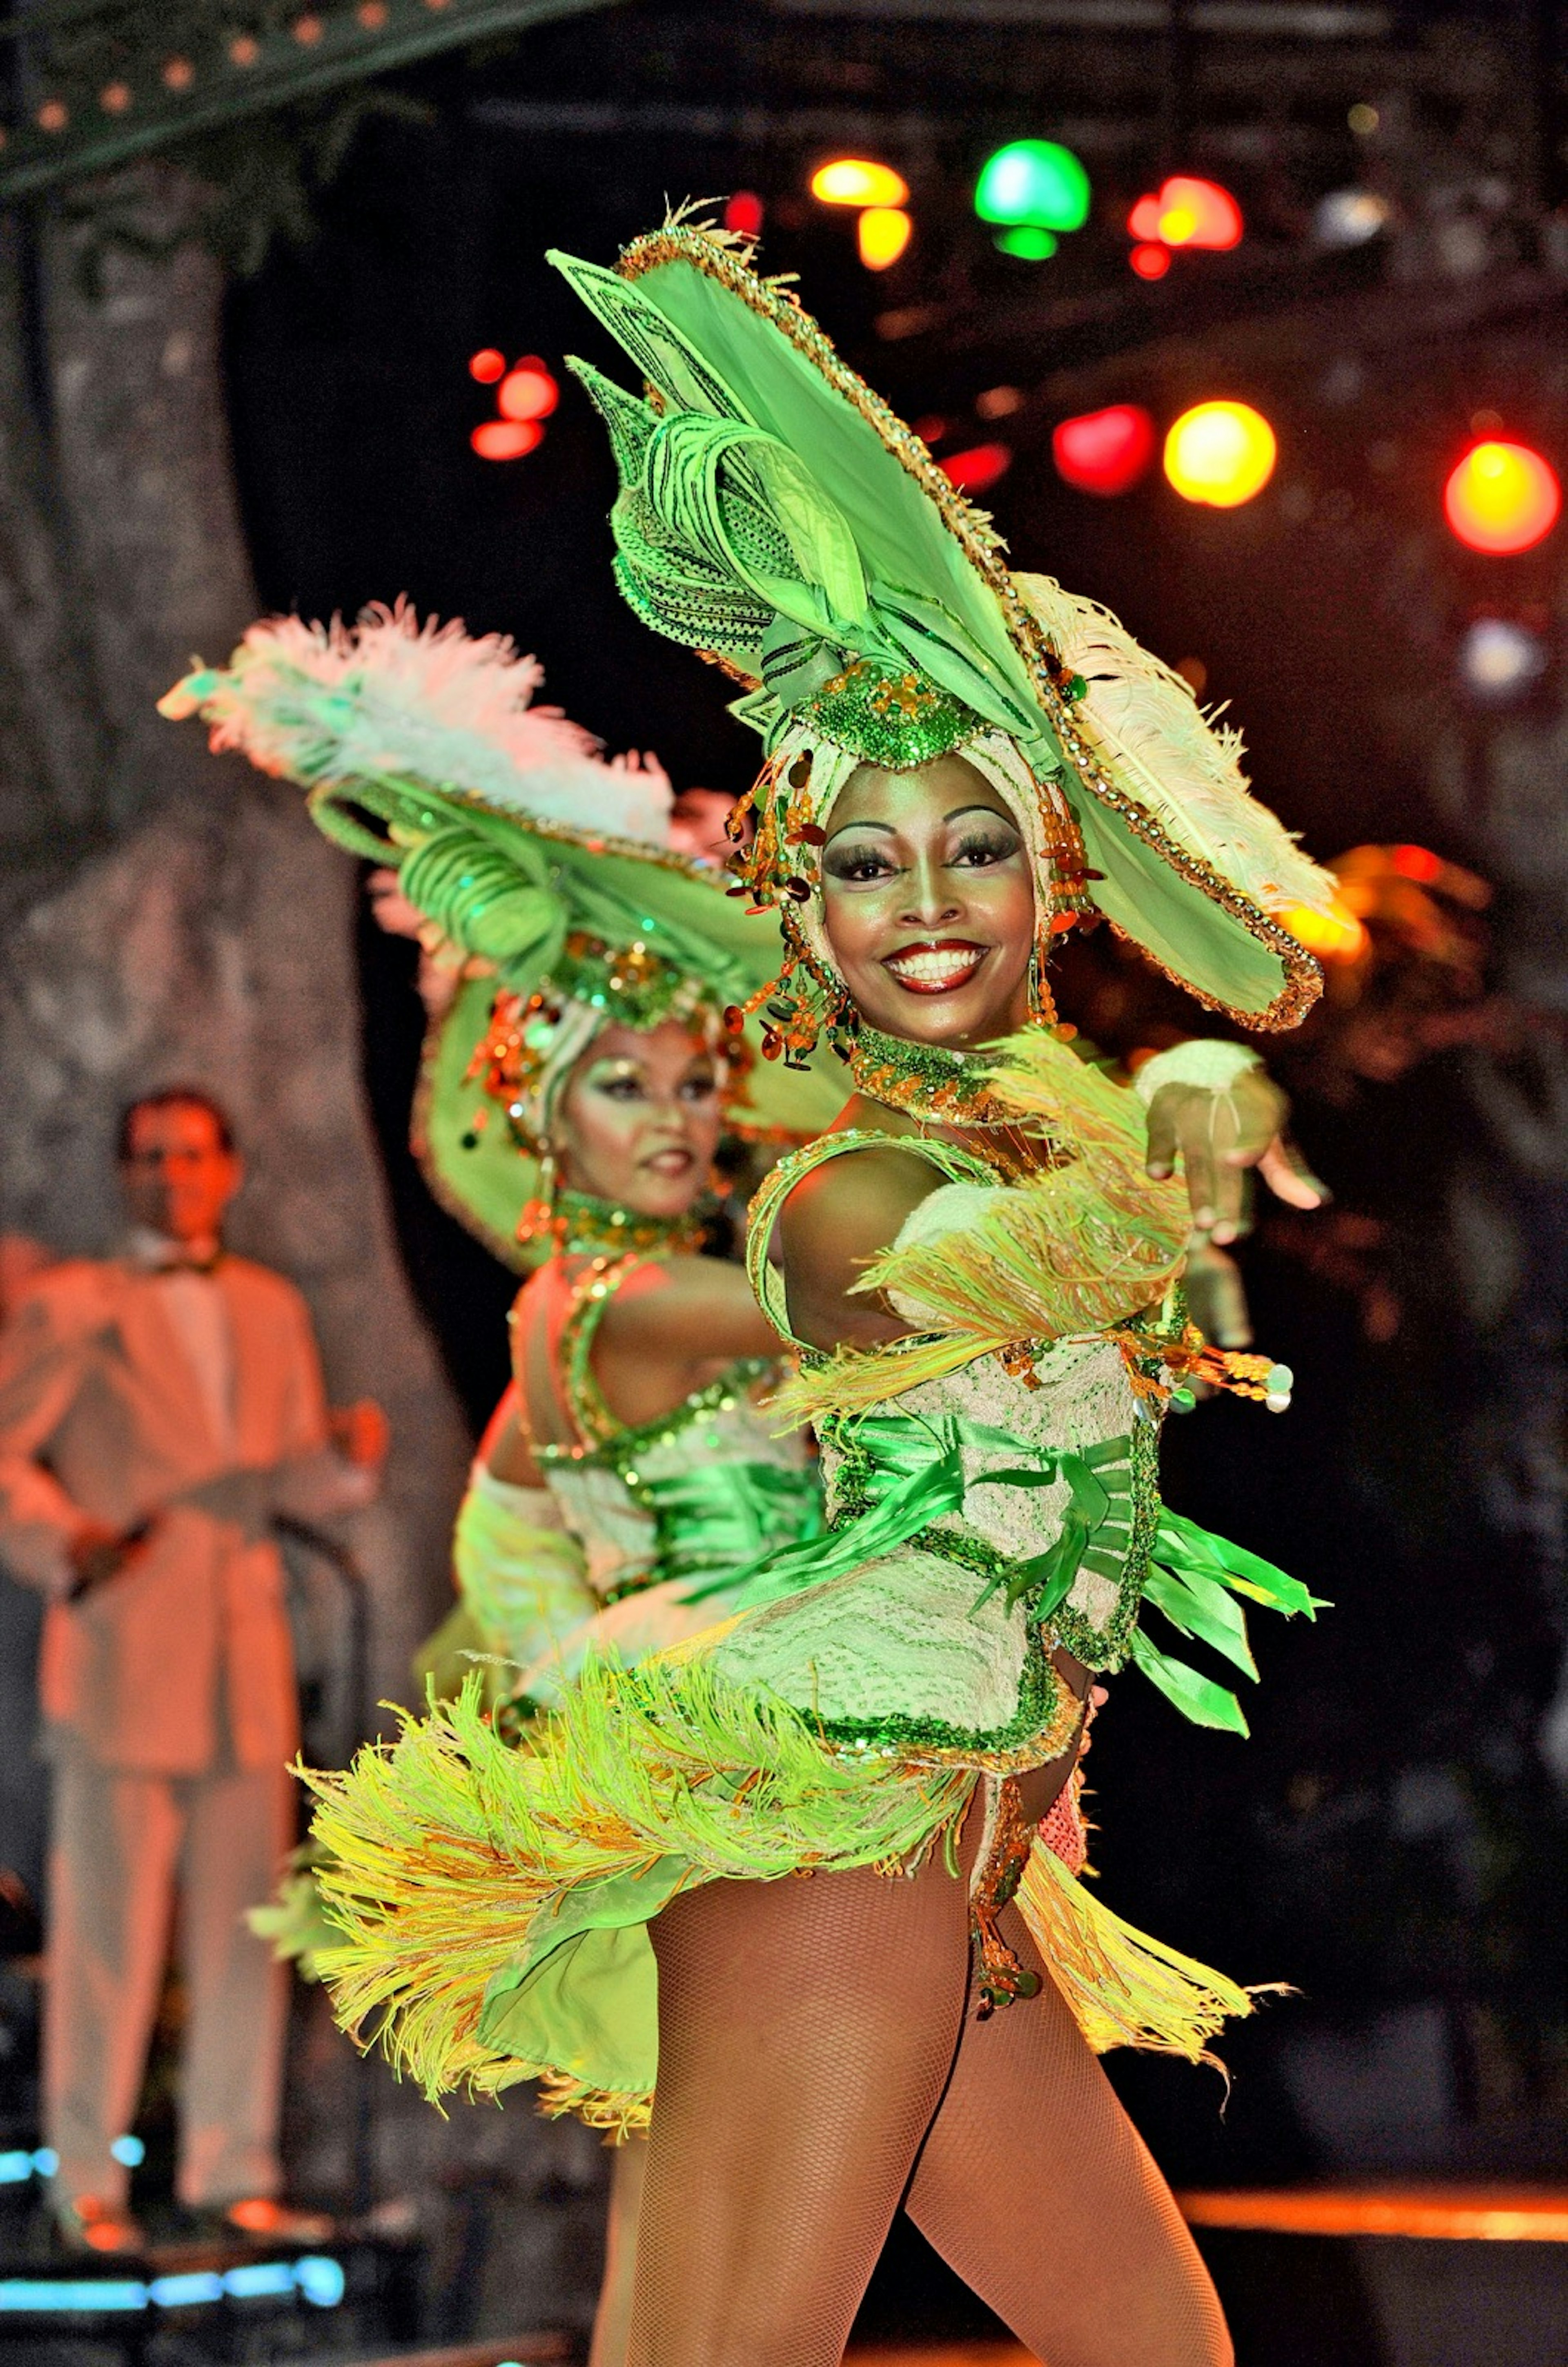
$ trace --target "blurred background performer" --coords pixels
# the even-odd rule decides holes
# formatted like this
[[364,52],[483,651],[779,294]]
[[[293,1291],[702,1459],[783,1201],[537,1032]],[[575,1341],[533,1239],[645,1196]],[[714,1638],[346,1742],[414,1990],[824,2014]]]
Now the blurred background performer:
[[292,1833],[288,1763],[299,1739],[292,1654],[273,1514],[315,1519],[363,1506],[375,1496],[386,1441],[383,1417],[369,1402],[329,1415],[310,1317],[299,1292],[279,1274],[222,1249],[222,1221],[244,1173],[225,1113],[202,1092],[178,1085],[141,1098],[125,1111],[118,1153],[130,1227],[122,1255],[56,1264],[22,1287],[0,1332],[0,1544],[10,1569],[47,1597],[39,1688],[53,1785],[49,1874],[43,2133],[56,2154],[55,2214],[66,2240],[101,2251],[128,2250],[142,2239],[128,2208],[128,2174],[112,2147],[133,2125],[163,1981],[173,1896],[179,1889],[181,1956],[189,2010],[182,2067],[179,2200],[264,2237],[321,2230],[279,2203],[278,2127],[287,1985],[241,1916],[269,1886]]
[[[431,1018],[416,1143],[437,1196],[515,1267],[535,1268],[512,1313],[514,1378],[490,1423],[457,1524],[453,1557],[462,1600],[419,1664],[443,1694],[457,1692],[480,1655],[499,1725],[515,1738],[536,1708],[553,1704],[590,1649],[607,1648],[629,1664],[726,1616],[725,1582],[750,1563],[820,1528],[819,1489],[809,1456],[756,1402],[777,1382],[776,1342],[739,1266],[705,1254],[699,1205],[710,1186],[723,1121],[797,1139],[831,1116],[839,1095],[829,1082],[761,1066],[727,1009],[778,959],[777,932],[744,919],[700,870],[728,847],[714,791],[676,798],[653,758],[604,762],[563,718],[528,707],[539,669],[503,642],[426,626],[401,606],[325,633],[288,621],[253,628],[227,674],[198,678],[205,709],[255,762],[333,784],[334,806],[384,813],[389,781],[405,771],[468,794],[460,807],[419,796],[427,844],[368,880],[378,924],[422,944],[421,992]],[[600,1984],[581,2034],[558,2026],[533,2048],[520,2033],[515,2078],[544,2071],[547,2111],[571,2111],[616,2136],[605,2277],[594,2331],[592,2367],[619,2367],[626,2356],[645,2148],[627,2101],[645,2083],[652,2042],[637,1966]],[[282,1904],[254,1919],[280,1945],[330,1974],[333,1929],[310,1885],[290,1881]],[[593,2091],[568,2072],[595,2044],[620,2062]],[[539,876],[540,858],[570,843],[588,858]]]

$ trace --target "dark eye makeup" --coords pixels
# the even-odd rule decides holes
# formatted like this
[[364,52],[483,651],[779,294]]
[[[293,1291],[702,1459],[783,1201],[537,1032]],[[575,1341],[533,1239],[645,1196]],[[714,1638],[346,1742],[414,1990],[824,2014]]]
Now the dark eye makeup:
[[[857,843],[846,837],[846,841],[830,845],[822,858],[825,876],[848,884],[868,884],[895,876],[900,867],[886,848],[876,843]],[[999,817],[994,824],[971,824],[964,830],[948,858],[950,865],[978,868],[1003,862],[1018,854],[1022,844],[1017,832]]]

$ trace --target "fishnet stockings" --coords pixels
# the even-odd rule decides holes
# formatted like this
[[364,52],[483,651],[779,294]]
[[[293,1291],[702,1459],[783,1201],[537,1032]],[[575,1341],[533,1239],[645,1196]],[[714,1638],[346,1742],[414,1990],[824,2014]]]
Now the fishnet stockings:
[[626,2367],[641,2203],[646,2178],[649,2146],[645,2136],[633,2136],[612,2151],[605,2261],[587,2367]]
[[[762,1884],[715,1883],[675,1900],[651,1927],[660,1972],[660,2077],[638,2247],[629,2367],[839,2367],[856,2309],[896,2210],[904,2197],[929,2239],[1049,2367],[1228,2367],[1232,2356],[1216,2297],[1172,2199],[1052,1984],[980,2025],[964,2017],[970,1964],[966,1886],[932,1863],[909,1881],[860,1872]],[[1031,1787],[1030,1814],[1040,1815],[1066,1772],[1064,1761]],[[1026,1963],[1038,1965],[1022,1925],[1010,1908],[1006,1935]],[[965,1828],[965,1860],[978,1844],[978,1807]]]

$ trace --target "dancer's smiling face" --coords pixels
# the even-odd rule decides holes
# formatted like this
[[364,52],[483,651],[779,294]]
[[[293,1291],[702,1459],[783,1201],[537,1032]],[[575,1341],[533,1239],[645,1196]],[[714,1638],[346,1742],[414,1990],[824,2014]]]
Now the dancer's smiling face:
[[718,1065],[702,1038],[681,1021],[671,1020],[646,1032],[614,1024],[603,1032],[576,1064],[563,1093],[556,1132],[560,1146],[562,1180],[568,1186],[655,1217],[677,1217],[688,1212],[707,1181],[722,1125]]
[[832,806],[822,858],[824,930],[835,964],[860,1014],[877,1028],[904,1039],[965,1048],[989,1042],[1026,1024],[1034,924],[1034,893],[1030,858],[1019,829],[1000,795],[963,757],[948,755],[905,773],[864,765],[854,771]]

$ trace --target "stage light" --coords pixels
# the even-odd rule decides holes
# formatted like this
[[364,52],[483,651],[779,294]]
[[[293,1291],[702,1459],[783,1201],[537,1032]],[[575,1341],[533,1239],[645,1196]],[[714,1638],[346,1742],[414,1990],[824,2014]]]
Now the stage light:
[[537,357],[525,357],[500,381],[496,398],[498,409],[503,419],[520,423],[542,420],[551,415],[558,403],[559,387],[546,365]]
[[1435,853],[1416,844],[1407,843],[1393,845],[1389,851],[1389,863],[1395,873],[1418,884],[1428,885],[1435,881],[1444,867],[1442,861]]
[[1053,430],[1053,454],[1059,475],[1069,484],[1098,495],[1112,496],[1129,490],[1147,471],[1156,453],[1155,422],[1141,405],[1123,404],[1065,419]]
[[1495,555],[1514,555],[1534,547],[1551,530],[1561,509],[1561,490],[1556,474],[1542,456],[1522,444],[1486,440],[1472,447],[1450,474],[1444,493],[1444,508],[1450,527],[1460,540],[1474,550]]
[[910,191],[901,176],[885,164],[866,160],[842,158],[821,166],[811,177],[811,194],[825,203],[858,207],[897,208],[905,205]]
[[1049,259],[1057,250],[1059,242],[1053,231],[1038,225],[1018,225],[998,232],[992,241],[997,249],[1016,258],[1035,262]]
[[142,2139],[133,2135],[126,2135],[114,2139],[109,2149],[112,2157],[118,2163],[129,2168],[139,2168],[145,2159],[145,2148]]
[[1387,200],[1372,191],[1351,187],[1329,193],[1320,200],[1314,212],[1314,227],[1320,243],[1330,248],[1349,248],[1368,242],[1386,227],[1392,213]]
[[468,366],[470,376],[480,384],[491,384],[499,381],[505,374],[506,365],[503,354],[495,348],[482,348],[471,356]]
[[1348,108],[1347,121],[1351,130],[1359,136],[1369,136],[1378,130],[1381,119],[1377,107],[1359,101]]
[[1331,909],[1327,915],[1305,905],[1289,905],[1276,915],[1279,922],[1305,949],[1329,963],[1357,960],[1368,946],[1368,934],[1362,923],[1337,895],[1330,899]]
[[1460,672],[1470,693],[1483,702],[1502,704],[1528,690],[1545,673],[1549,657],[1540,637],[1515,620],[1485,616],[1472,620],[1460,642]]
[[337,2260],[326,2256],[303,2256],[294,2262],[295,2280],[301,2295],[308,2304],[320,2308],[333,2308],[342,2304],[346,2289],[344,2271]]
[[1129,262],[1135,274],[1144,279],[1152,281],[1164,277],[1170,268],[1170,253],[1164,245],[1150,242],[1135,244],[1130,252]]
[[992,442],[971,447],[953,455],[940,464],[950,480],[960,491],[968,493],[983,493],[998,481],[1010,467],[1013,456],[1011,447],[1000,442]]
[[525,456],[537,447],[545,432],[537,421],[496,419],[483,422],[473,429],[470,436],[470,447],[479,457],[492,461],[512,460]]
[[1183,413],[1167,434],[1164,454],[1165,473],[1174,489],[1186,500],[1223,508],[1236,507],[1253,498],[1269,480],[1277,459],[1277,442],[1272,429],[1260,413],[1245,403],[1224,400],[1202,402]]
[[1240,243],[1244,228],[1241,209],[1233,196],[1220,185],[1201,177],[1178,176],[1168,178],[1159,194],[1159,238],[1168,246],[1191,246],[1220,251],[1231,249]]
[[[1177,176],[1168,177],[1157,193],[1144,196],[1133,208],[1128,219],[1128,234],[1141,243],[1159,243],[1168,249],[1190,247],[1224,251],[1240,243],[1244,226],[1240,207],[1231,193],[1216,183],[1197,176]],[[1146,271],[1145,277],[1159,276]]]
[[764,209],[762,198],[753,191],[738,190],[729,198],[724,208],[723,221],[726,229],[750,239],[759,237],[763,227]]
[[1089,177],[1077,157],[1057,142],[1027,138],[1011,142],[991,154],[979,174],[974,201],[976,214],[983,221],[1062,232],[1078,230],[1088,218],[1091,195]]
[[906,252],[914,227],[909,214],[900,208],[877,206],[863,210],[857,222],[857,244],[862,262],[869,270],[879,271],[888,268]]

